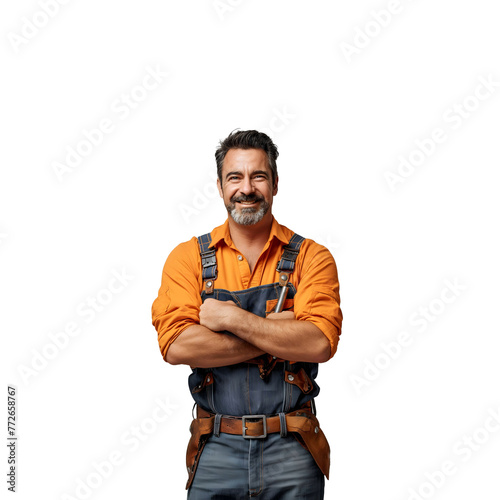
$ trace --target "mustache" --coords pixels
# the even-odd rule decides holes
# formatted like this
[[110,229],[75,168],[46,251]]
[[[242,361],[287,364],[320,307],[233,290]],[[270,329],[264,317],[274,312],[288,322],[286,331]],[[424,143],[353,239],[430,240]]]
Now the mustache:
[[264,198],[256,195],[248,195],[250,196],[244,195],[239,195],[241,196],[236,196],[232,197],[230,201],[233,203],[240,202],[259,202],[264,201]]

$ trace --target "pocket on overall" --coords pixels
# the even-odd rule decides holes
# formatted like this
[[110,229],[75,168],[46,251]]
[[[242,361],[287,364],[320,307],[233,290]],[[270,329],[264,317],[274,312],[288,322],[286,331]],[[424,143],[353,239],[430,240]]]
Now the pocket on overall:
[[[277,306],[278,299],[272,299],[266,301],[266,309],[265,313],[266,317],[271,313],[275,312],[276,304]],[[285,299],[283,306],[282,311],[293,311],[294,309],[294,299]]]

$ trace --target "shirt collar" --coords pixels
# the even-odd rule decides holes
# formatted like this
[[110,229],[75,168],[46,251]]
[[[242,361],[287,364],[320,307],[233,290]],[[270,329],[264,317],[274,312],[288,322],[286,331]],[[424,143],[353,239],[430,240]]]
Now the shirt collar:
[[[209,247],[215,247],[223,240],[228,247],[233,245],[230,233],[229,226],[229,222],[227,218],[224,224],[215,228],[211,233],[212,241]],[[273,216],[273,220],[269,237],[268,242],[269,243],[275,238],[287,245],[289,239],[286,236],[281,225],[279,224]]]

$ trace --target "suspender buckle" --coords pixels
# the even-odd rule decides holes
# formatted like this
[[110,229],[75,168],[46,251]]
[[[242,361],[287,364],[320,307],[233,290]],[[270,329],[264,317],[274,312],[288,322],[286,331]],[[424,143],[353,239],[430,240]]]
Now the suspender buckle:
[[299,253],[299,251],[291,248],[286,248],[286,246],[282,255],[282,259],[293,262],[295,261],[297,256]]
[[216,265],[216,259],[215,252],[214,250],[210,250],[210,251],[202,253],[201,252],[202,266],[204,269]]
[[295,266],[295,262],[299,254],[301,245],[304,240],[304,238],[294,233],[288,244],[283,247],[283,252],[276,269],[279,272],[287,271],[291,273],[293,272]]

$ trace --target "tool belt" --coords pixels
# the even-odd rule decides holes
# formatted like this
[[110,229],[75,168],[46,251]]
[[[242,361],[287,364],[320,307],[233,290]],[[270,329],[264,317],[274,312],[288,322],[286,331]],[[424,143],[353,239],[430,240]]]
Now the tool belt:
[[240,435],[246,439],[263,439],[272,433],[280,433],[283,438],[289,432],[293,433],[294,437],[309,451],[322,472],[328,479],[330,463],[330,450],[328,442],[319,425],[318,421],[311,408],[307,407],[285,414],[281,414],[269,417],[264,415],[247,415],[239,417],[216,415],[197,407],[197,417],[192,422],[190,427],[191,437],[187,447],[186,462],[189,477],[187,482],[186,489],[191,486],[202,451],[210,435],[218,436],[220,432],[235,435]]

